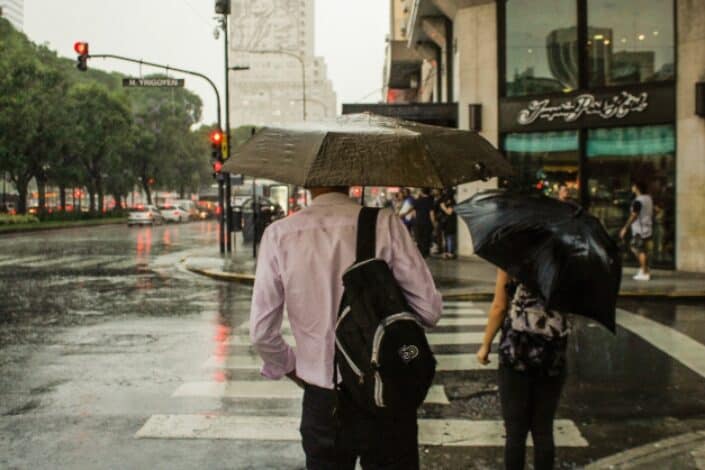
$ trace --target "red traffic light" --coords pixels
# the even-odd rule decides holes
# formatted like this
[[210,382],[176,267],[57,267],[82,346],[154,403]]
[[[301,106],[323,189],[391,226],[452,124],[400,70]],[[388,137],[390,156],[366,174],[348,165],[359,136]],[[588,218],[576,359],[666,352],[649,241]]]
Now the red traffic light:
[[217,160],[213,162],[213,171],[217,174],[219,174],[222,170],[223,166],[223,162]]
[[89,51],[89,47],[87,42],[76,42],[74,45],[74,49],[77,54],[82,55],[87,55]]
[[210,142],[214,145],[219,145],[222,143],[223,139],[223,133],[220,129],[216,129],[211,132],[209,136]]

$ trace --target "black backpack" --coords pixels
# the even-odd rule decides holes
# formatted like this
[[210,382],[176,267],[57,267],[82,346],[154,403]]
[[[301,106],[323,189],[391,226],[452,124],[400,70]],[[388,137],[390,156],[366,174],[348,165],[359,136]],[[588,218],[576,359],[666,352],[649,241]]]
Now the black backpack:
[[335,331],[336,338],[334,384],[339,370],[342,380],[342,388],[362,410],[366,410],[376,415],[392,415],[416,410],[423,402],[434,378],[436,363],[418,315],[412,312],[401,289],[386,261],[375,258],[375,241],[376,225],[379,209],[362,208],[358,222],[356,261],[343,275],[344,292]]

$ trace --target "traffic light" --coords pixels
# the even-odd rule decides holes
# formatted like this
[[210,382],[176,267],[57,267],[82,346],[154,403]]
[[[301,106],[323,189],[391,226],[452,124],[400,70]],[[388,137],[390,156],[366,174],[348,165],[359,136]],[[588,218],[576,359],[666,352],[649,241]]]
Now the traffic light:
[[215,13],[217,14],[228,15],[231,13],[231,9],[230,0],[215,0]]
[[87,42],[76,42],[74,45],[74,51],[78,54],[77,61],[77,66],[78,70],[83,71],[87,71],[87,62],[89,51],[89,46]]
[[212,130],[209,136],[209,139],[211,143],[211,155],[213,162],[213,177],[217,178],[220,173],[222,169],[223,163],[223,149],[224,135],[222,130],[220,128]]

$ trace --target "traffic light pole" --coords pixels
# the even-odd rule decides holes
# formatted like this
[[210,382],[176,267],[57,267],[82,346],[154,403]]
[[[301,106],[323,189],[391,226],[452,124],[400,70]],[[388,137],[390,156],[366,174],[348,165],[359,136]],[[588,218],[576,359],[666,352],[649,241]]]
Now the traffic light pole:
[[[229,20],[229,15],[223,14],[224,45],[225,77],[225,129],[227,157],[230,158],[231,152],[230,106],[229,97]],[[226,239],[227,253],[232,252],[232,235],[233,231],[232,210],[232,183],[230,173],[224,173],[225,181],[226,220],[227,222]]]
[[[205,75],[195,71],[172,67],[168,65],[160,64],[112,54],[87,54],[85,58],[94,58],[113,59],[123,61],[165,69],[168,74],[169,70],[198,77],[207,81],[212,88],[216,96],[217,112],[217,124],[219,129],[222,129],[221,110],[220,94],[215,84],[210,78]],[[220,252],[224,254],[226,245],[224,237],[225,233],[224,218],[225,213],[223,205],[224,194],[223,187],[223,179],[218,180],[219,192],[219,210],[220,214],[219,221],[219,238]],[[230,142],[230,130],[228,124],[227,133],[228,157],[230,154],[229,150]],[[227,174],[228,188],[230,184],[229,174]],[[230,198],[228,195],[228,210],[230,205]],[[229,117],[226,115],[226,119],[229,125]],[[228,238],[230,235],[230,226],[228,232]],[[227,59],[227,45],[226,47],[226,61]],[[226,45],[227,43],[227,31],[226,33]],[[232,217],[229,213],[228,218]],[[226,76],[227,74],[227,66],[226,68]]]

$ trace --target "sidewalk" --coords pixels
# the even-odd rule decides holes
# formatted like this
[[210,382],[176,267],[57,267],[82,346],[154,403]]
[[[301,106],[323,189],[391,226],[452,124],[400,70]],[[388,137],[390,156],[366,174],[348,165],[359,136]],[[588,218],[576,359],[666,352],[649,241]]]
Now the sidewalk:
[[[454,260],[443,260],[439,258],[430,258],[428,263],[438,286],[445,299],[478,300],[492,300],[496,270],[492,265],[475,256],[461,258]],[[652,270],[652,280],[648,282],[633,281],[632,277],[636,272],[636,268],[625,268],[620,295],[624,297],[653,298],[705,299],[705,273],[693,273],[665,270]],[[222,281],[252,284],[254,280],[255,262],[253,258],[251,245],[243,245],[237,242],[234,253],[221,256],[214,245],[182,260],[183,265],[190,271]]]

